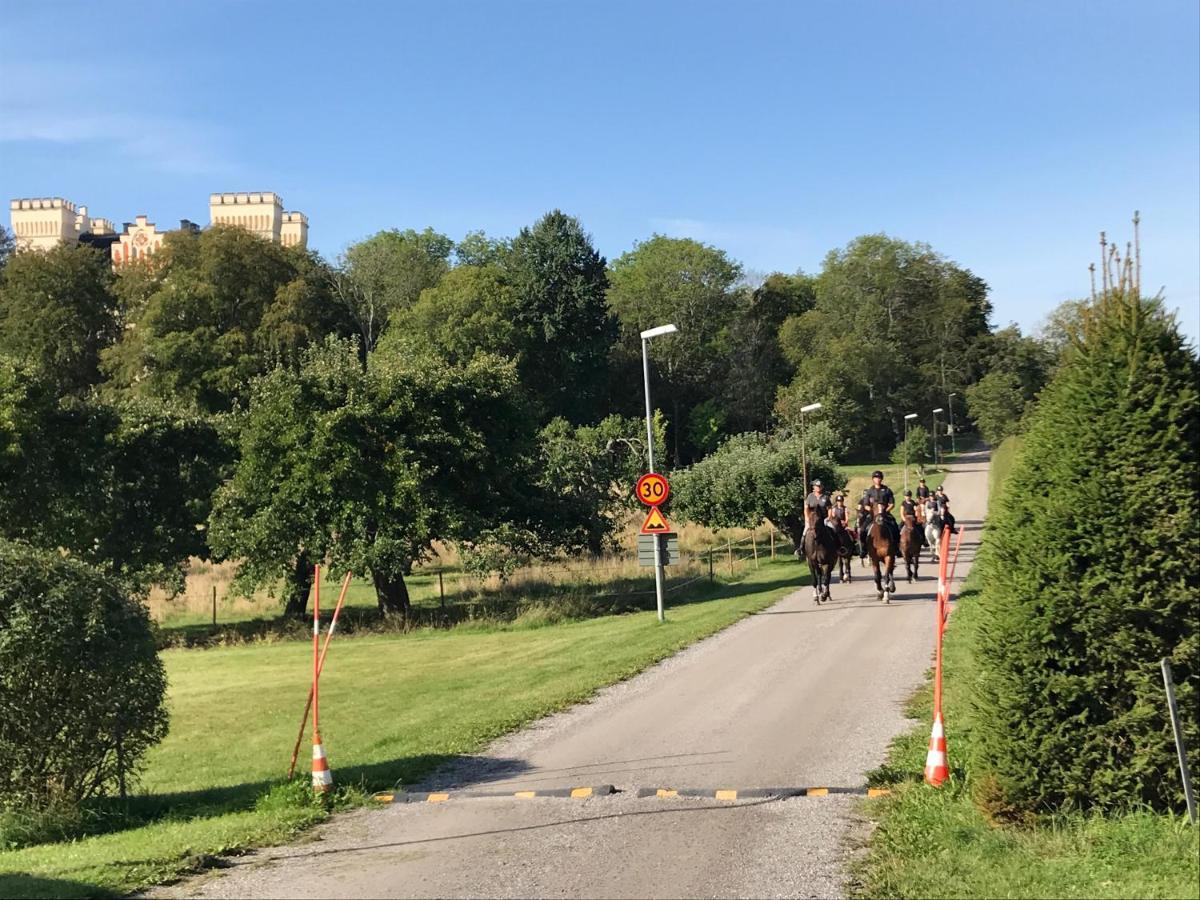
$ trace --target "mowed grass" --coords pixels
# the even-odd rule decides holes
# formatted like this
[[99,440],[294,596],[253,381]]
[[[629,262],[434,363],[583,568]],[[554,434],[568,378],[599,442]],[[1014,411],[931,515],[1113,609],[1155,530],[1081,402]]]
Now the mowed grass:
[[[932,718],[932,685],[928,682],[910,701],[908,714],[920,722],[892,743],[885,765],[872,774],[872,783],[892,785],[892,795],[871,802],[870,814],[879,820],[867,853],[854,868],[853,894],[862,897],[1026,898],[1195,898],[1200,895],[1200,831],[1183,817],[1136,811],[1119,816],[1063,815],[1029,827],[998,826],[989,821],[971,799],[977,774],[969,766],[973,721],[981,713],[972,706],[971,682],[979,668],[974,654],[980,627],[979,592],[980,572],[976,568],[969,577],[945,633],[943,705],[952,778],[940,788],[927,787],[921,780]],[[994,450],[990,475],[991,499],[1010,470],[1019,440],[1011,437]]]
[[[334,639],[321,685],[321,730],[337,784],[353,787],[342,803],[360,802],[366,791],[414,783],[457,755],[478,751],[493,739],[546,714],[584,700],[601,687],[629,677],[695,641],[771,604],[801,583],[801,567],[788,557],[750,569],[741,583],[700,582],[668,608],[668,621],[660,625],[651,611],[534,628],[423,630],[411,633]],[[140,795],[129,802],[123,822],[137,825],[67,843],[47,844],[0,853],[0,896],[99,896],[128,892],[206,865],[211,856],[286,840],[325,817],[308,799],[306,745],[302,746],[298,781],[288,786],[283,781],[307,693],[312,649],[301,641],[199,650],[169,650],[162,654],[170,681],[171,734],[148,758]]]

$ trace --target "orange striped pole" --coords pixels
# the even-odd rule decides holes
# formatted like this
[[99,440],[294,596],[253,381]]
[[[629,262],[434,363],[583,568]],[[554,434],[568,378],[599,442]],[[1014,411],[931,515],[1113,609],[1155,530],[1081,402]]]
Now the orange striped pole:
[[950,533],[948,527],[943,533],[940,548],[938,600],[936,605],[935,636],[934,720],[931,733],[924,772],[924,781],[933,786],[940,786],[949,777],[947,751],[942,710],[943,639],[946,607],[948,598],[947,565]]
[[321,796],[332,789],[332,777],[319,733],[319,619],[320,597],[320,564],[314,566],[313,645],[313,680],[312,684],[313,740],[312,782],[314,792]]
[[[330,628],[326,635],[321,651],[317,669],[317,678],[322,673],[326,656],[353,573],[347,572],[345,577],[333,615]],[[294,774],[300,748],[313,702],[313,686],[310,685],[310,690],[291,758],[287,777],[290,781]]]

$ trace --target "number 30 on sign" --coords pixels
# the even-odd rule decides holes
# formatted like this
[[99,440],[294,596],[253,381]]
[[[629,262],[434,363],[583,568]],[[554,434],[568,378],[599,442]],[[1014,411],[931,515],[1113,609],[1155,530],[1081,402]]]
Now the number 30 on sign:
[[651,473],[642,476],[637,482],[635,490],[637,497],[642,504],[649,506],[657,506],[664,503],[669,495],[669,486],[665,477],[656,473]]

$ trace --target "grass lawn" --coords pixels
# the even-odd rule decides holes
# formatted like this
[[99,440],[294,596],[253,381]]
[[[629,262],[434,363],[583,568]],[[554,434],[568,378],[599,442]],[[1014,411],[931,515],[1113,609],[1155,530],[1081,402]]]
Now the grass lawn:
[[[971,704],[971,681],[976,671],[974,649],[979,627],[978,569],[971,575],[947,627],[944,650],[944,711],[952,779],[938,789],[930,788],[921,781],[932,715],[932,687],[928,684],[912,699],[908,712],[921,723],[892,743],[886,764],[872,776],[873,783],[893,785],[892,795],[873,802],[869,813],[879,820],[867,854],[854,871],[854,894],[861,897],[1070,898],[1197,897],[1200,880],[1200,831],[1181,816],[1166,816],[1147,811],[1113,817],[1065,815],[1029,828],[994,826],[972,801],[973,773],[967,765],[974,717],[979,714]],[[1018,444],[1011,437],[996,448],[992,458],[991,493],[1008,473]]]
[[[801,567],[788,557],[750,569],[741,583],[700,582],[669,600],[667,623],[659,625],[650,611],[540,627],[428,629],[407,634],[350,637],[332,645],[321,687],[321,729],[337,784],[357,788],[343,794],[343,804],[360,802],[364,792],[414,782],[457,755],[478,751],[493,739],[546,714],[586,699],[600,687],[623,679],[778,599],[801,584]],[[0,853],[0,896],[101,896],[132,891],[198,867],[210,856],[287,840],[326,815],[309,801],[303,746],[299,781],[290,786],[283,781],[308,687],[311,648],[301,641],[208,649],[177,649],[162,653],[170,684],[171,733],[149,756],[141,787],[146,793],[131,800],[122,818],[101,820],[116,830],[70,842],[45,844]]]

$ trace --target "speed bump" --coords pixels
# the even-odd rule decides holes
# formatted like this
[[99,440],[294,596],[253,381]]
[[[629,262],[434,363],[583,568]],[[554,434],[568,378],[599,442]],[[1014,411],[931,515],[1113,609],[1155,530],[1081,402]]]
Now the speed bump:
[[561,798],[584,799],[596,796],[605,796],[618,792],[612,784],[569,788],[537,790],[437,792],[432,793],[395,791],[378,792],[372,795],[372,800],[382,804],[405,803],[438,803],[453,800],[499,798],[531,799],[538,798]]

